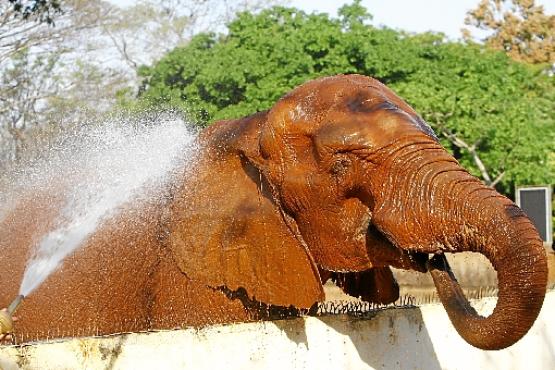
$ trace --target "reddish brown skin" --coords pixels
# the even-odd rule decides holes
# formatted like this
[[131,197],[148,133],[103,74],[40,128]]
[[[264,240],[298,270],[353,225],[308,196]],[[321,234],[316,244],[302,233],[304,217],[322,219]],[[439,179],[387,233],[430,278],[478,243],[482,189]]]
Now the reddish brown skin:
[[[536,230],[518,207],[470,175],[442,148],[430,128],[406,103],[378,81],[360,75],[340,75],[307,82],[279,100],[271,110],[238,120],[218,122],[201,133],[198,163],[175,182],[162,201],[123,211],[117,219],[110,220],[23,304],[15,335],[21,340],[67,335],[84,335],[260,319],[260,304],[307,309],[324,298],[322,283],[331,278],[347,293],[372,302],[390,303],[398,298],[398,288],[389,266],[431,272],[441,298],[457,330],[469,343],[484,349],[500,349],[512,344],[526,333],[539,313],[546,290],[547,268],[545,253]],[[4,267],[0,295],[0,306],[7,305],[16,294],[31,245],[48,229],[48,213],[55,211],[55,204],[39,209],[21,206],[2,226],[0,266]],[[499,273],[499,302],[492,316],[484,319],[472,311],[441,257],[444,252],[479,251],[488,257]],[[437,256],[426,264],[430,252]]]

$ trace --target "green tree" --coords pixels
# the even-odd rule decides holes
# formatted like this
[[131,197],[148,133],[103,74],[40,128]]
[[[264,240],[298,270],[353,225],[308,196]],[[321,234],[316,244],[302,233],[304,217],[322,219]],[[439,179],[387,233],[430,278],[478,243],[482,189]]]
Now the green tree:
[[484,50],[476,45],[470,46],[454,43],[447,43],[438,48],[432,47],[428,48],[429,67],[420,68],[396,86],[401,95],[406,96],[439,134],[445,139],[463,165],[490,185],[495,186],[507,193],[512,193],[514,184],[552,183],[555,179],[555,167],[548,157],[555,151],[555,121],[551,113],[554,109],[555,88],[554,79],[543,74],[534,69],[512,61],[503,54]]
[[411,35],[385,28],[379,29],[366,24],[370,17],[358,1],[342,8],[337,19],[321,14],[307,14],[297,9],[278,7],[255,14],[243,13],[230,24],[228,34],[204,34],[196,36],[186,47],[174,49],[153,66],[140,70],[145,82],[137,105],[176,106],[188,111],[192,119],[202,125],[214,120],[238,117],[269,108],[288,90],[308,80],[321,76],[342,73],[359,73],[377,78],[395,90],[420,112],[441,137],[444,143],[464,165],[487,183],[510,194],[515,184],[548,183],[555,181],[554,165],[548,156],[555,151],[555,124],[553,115],[555,98],[554,79],[535,69],[512,61],[503,53],[487,50],[480,46],[448,42],[439,34]]

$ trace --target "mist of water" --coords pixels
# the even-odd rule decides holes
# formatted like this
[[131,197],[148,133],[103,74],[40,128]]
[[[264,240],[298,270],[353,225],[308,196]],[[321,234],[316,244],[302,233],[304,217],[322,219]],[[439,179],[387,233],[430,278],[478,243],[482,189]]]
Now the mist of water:
[[[182,119],[166,115],[159,118],[156,124],[142,124],[135,121],[116,120],[99,124],[67,134],[59,148],[49,148],[52,152],[47,158],[21,171],[18,181],[20,186],[41,186],[71,175],[71,186],[62,191],[62,204],[53,229],[43,236],[35,247],[33,257],[28,261],[20,289],[20,294],[27,296],[35,289],[54,271],[59,267],[64,258],[81,246],[95,231],[102,222],[116,215],[123,205],[156,196],[168,185],[174,173],[193,161],[195,153],[195,134]],[[17,199],[12,198],[11,203],[17,203]]]

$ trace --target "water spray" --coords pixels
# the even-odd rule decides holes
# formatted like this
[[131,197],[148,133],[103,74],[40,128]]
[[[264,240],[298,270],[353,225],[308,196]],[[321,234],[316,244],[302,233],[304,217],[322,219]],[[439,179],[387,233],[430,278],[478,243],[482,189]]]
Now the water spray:
[[13,315],[23,301],[24,297],[23,295],[18,295],[9,305],[6,310],[0,311],[0,335],[11,333],[13,330]]
[[[111,219],[124,209],[147,204],[157,197],[162,197],[175,174],[181,175],[187,163],[194,160],[196,151],[196,135],[179,117],[158,115],[152,125],[148,120],[130,121],[109,121],[93,126],[84,126],[78,130],[60,134],[60,147],[46,149],[44,162],[40,161],[28,169],[24,169],[22,177],[18,180],[28,191],[19,197],[17,192],[10,198],[17,199],[30,199],[28,194],[34,194],[37,188],[46,193],[55,194],[59,186],[63,189],[57,200],[56,210],[50,210],[54,214],[49,217],[51,225],[33,247],[32,258],[28,260],[18,293],[28,297],[52,273],[57,270],[67,256],[85,244],[104,222]],[[57,183],[55,190],[48,184]],[[14,189],[22,189],[18,184]]]
[[[7,185],[8,193],[3,190],[0,196],[0,221],[9,214],[20,200],[30,201],[42,194],[57,194],[50,184],[60,182],[64,190],[57,201],[56,210],[49,219],[52,224],[33,247],[33,257],[27,262],[18,295],[6,310],[0,310],[0,337],[14,330],[13,315],[24,298],[29,295],[46,280],[48,276],[59,268],[65,258],[84,244],[106,220],[110,220],[123,209],[149,202],[159,193],[162,198],[175,175],[183,176],[189,164],[194,162],[198,152],[195,132],[179,116],[170,114],[157,114],[151,118],[143,117],[108,120],[92,125],[84,124],[81,128],[61,133],[53,145],[42,151],[44,155],[24,165],[17,164],[18,170]],[[67,177],[67,181],[57,181]]]

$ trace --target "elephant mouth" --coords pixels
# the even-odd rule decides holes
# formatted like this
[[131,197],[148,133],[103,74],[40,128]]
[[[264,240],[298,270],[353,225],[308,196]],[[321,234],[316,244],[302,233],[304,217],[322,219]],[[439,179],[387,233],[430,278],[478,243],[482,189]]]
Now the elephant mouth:
[[406,254],[405,260],[403,260],[405,267],[401,267],[401,268],[413,270],[424,273],[428,272],[428,265],[429,257],[427,253],[419,252],[405,252]]
[[367,255],[370,257],[372,265],[378,267],[388,265],[397,268],[407,270],[413,270],[424,273],[428,271],[427,264],[429,258],[428,253],[418,250],[400,247],[393,242],[383,233],[378,230],[374,225],[370,225],[366,231],[366,241]]

